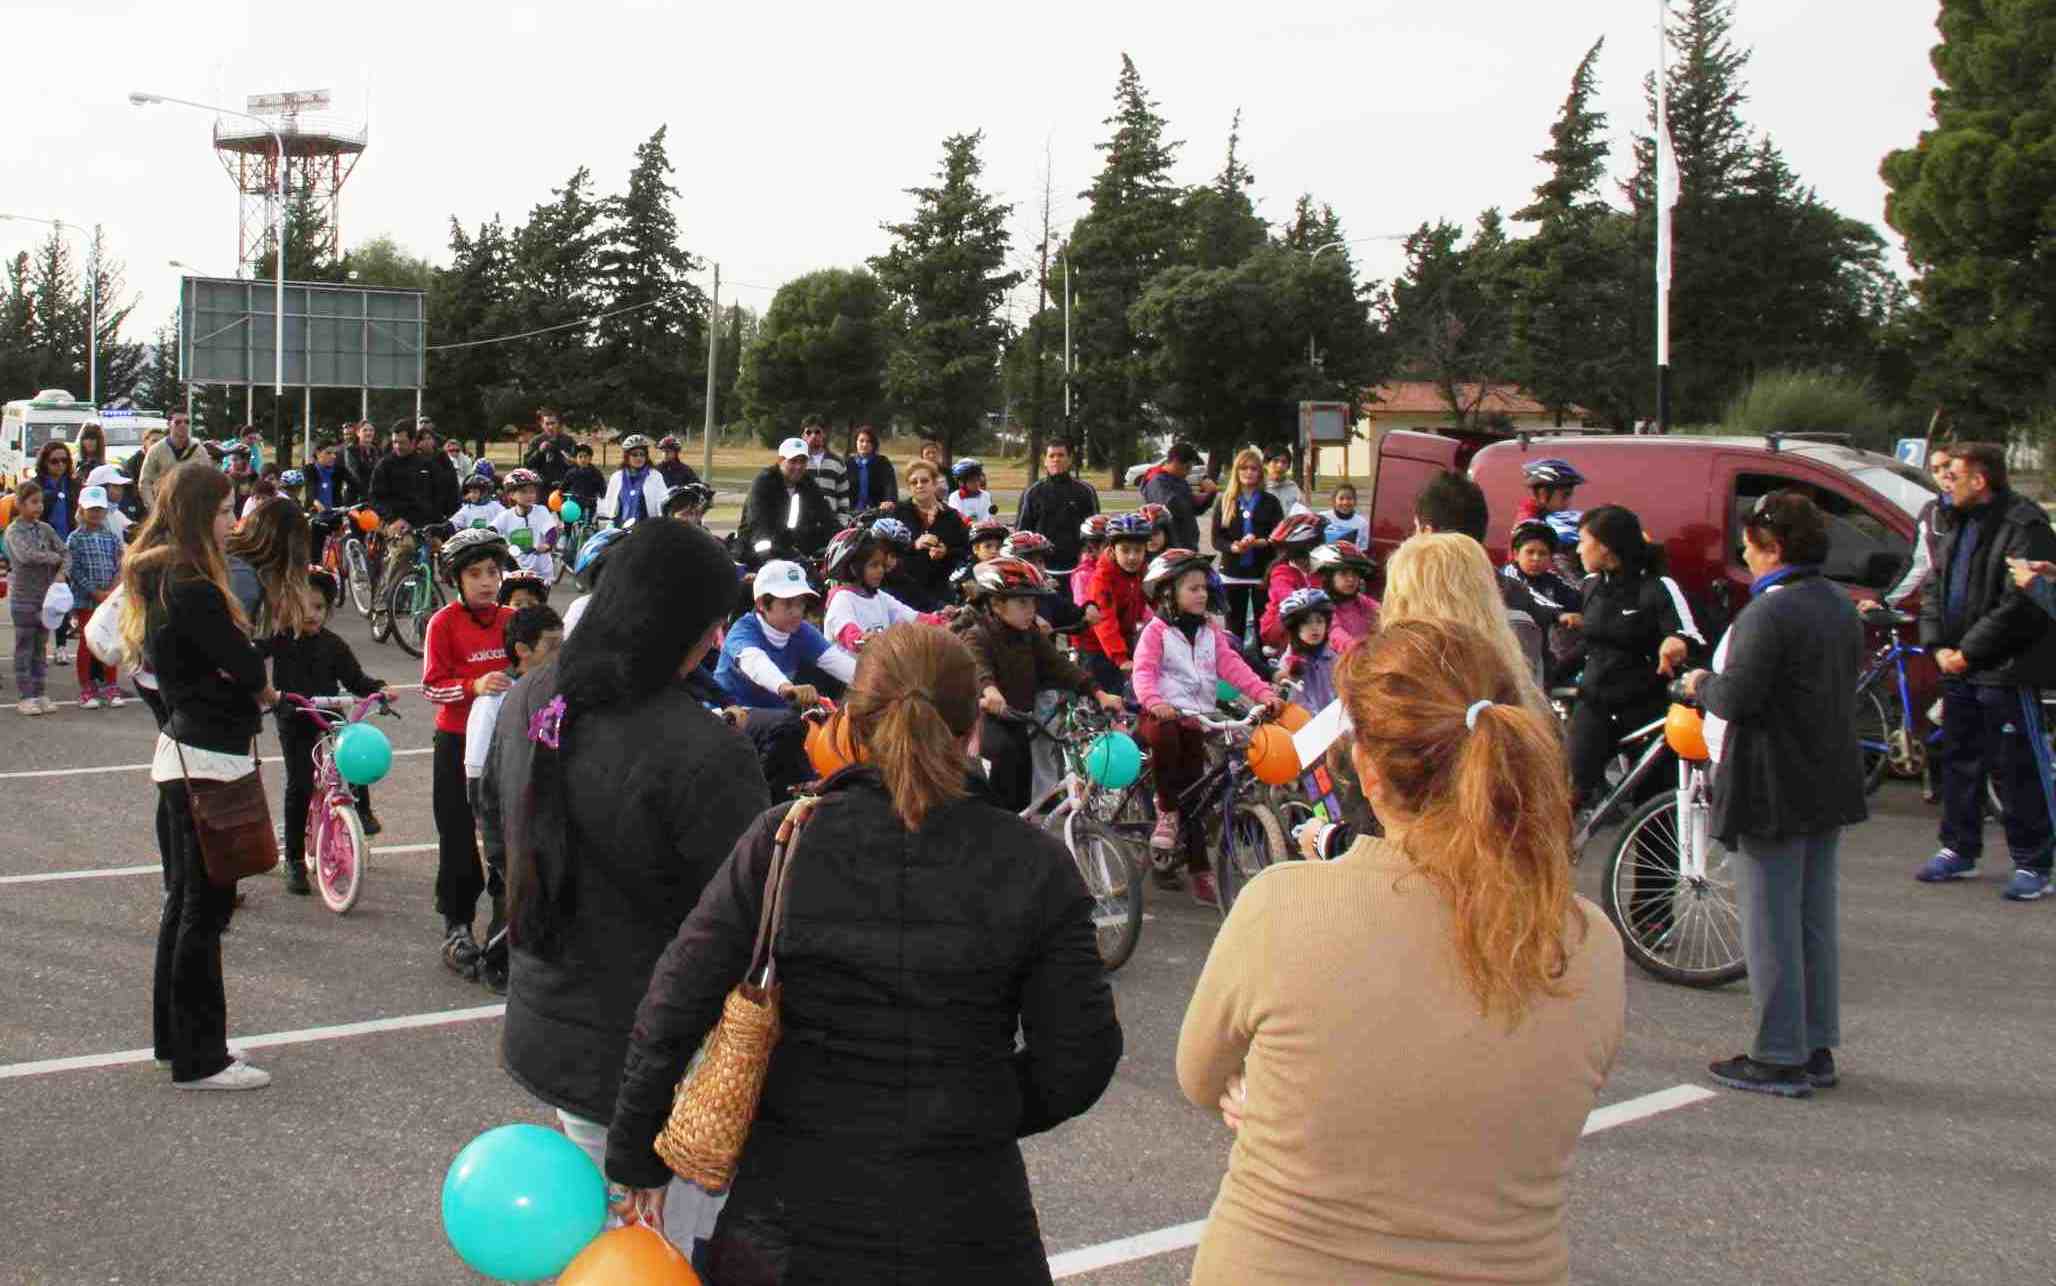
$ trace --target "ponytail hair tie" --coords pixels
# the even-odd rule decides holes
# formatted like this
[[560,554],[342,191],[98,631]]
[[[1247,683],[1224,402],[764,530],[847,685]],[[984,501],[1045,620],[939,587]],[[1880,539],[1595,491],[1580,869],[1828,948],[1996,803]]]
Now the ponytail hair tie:
[[1466,730],[1475,730],[1480,712],[1494,704],[1490,699],[1481,699],[1468,706],[1465,716]]

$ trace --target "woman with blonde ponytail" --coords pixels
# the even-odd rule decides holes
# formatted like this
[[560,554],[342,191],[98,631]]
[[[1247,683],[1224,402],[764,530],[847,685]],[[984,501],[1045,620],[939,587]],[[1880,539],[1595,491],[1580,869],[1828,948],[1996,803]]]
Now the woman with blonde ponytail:
[[1177,1059],[1181,1088],[1240,1134],[1195,1262],[1194,1282],[1408,1280],[1568,1281],[1563,1202],[1574,1146],[1620,1046],[1624,1017],[1622,950],[1610,923],[1571,888],[1569,791],[1560,737],[1524,704],[1525,686],[1498,639],[1458,622],[1415,619],[1387,625],[1341,661],[1336,685],[1351,721],[1349,756],[1386,835],[1361,839],[1337,860],[1273,866],[1241,895],[1216,939],[1184,1022]]
[[[1121,1055],[1122,1036],[1096,950],[1089,895],[1061,843],[995,803],[969,760],[979,729],[977,668],[967,647],[942,628],[907,622],[875,636],[864,647],[845,703],[857,762],[821,783],[819,803],[791,841],[785,921],[775,944],[783,1027],[754,1124],[702,1265],[706,1280],[733,1283],[869,1280],[1047,1284],[1048,1264],[1017,1140],[1085,1112],[1105,1088]],[[612,1121],[605,1170],[646,1216],[662,1210],[667,1168],[652,1150],[678,1081],[749,963],[777,829],[790,806],[775,806],[750,827],[658,963],[639,1014]]]

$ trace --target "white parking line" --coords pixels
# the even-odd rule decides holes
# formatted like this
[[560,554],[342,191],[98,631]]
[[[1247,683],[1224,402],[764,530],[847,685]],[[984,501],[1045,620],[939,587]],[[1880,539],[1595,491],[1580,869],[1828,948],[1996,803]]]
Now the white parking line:
[[[54,778],[150,770],[152,763],[144,763],[59,769],[31,770],[0,773],[0,781],[11,780]],[[433,753],[433,746],[420,748],[400,749],[392,751],[394,757],[427,755]],[[282,758],[278,756],[264,756],[262,762],[268,764],[282,763]]]
[[[8,876],[0,876],[0,885],[39,883],[102,878],[157,873],[161,872],[161,863],[110,868],[97,868]],[[435,842],[401,845],[375,846],[370,850],[374,854],[401,854],[434,851],[438,846]]]
[[[1059,1280],[1197,1246],[1205,1229],[1205,1220],[1186,1223],[1057,1254],[1048,1259],[1052,1279]],[[1581,1134],[1587,1136],[1717,1097],[1716,1092],[1699,1086],[1681,1085],[1596,1109],[1588,1117]]]

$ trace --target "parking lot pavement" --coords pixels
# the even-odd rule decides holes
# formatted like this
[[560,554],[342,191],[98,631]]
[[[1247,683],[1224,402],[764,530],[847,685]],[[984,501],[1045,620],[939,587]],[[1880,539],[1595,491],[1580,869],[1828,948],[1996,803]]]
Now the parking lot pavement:
[[[260,878],[224,943],[231,1029],[277,1080],[258,1095],[179,1095],[147,1060],[149,979],[158,897],[147,776],[152,726],[141,705],[28,720],[0,708],[0,1272],[0,1283],[276,1281],[422,1283],[474,1281],[441,1239],[437,1193],[450,1157],[475,1134],[498,1123],[552,1119],[498,1069],[495,996],[440,969],[425,755],[402,756],[376,796],[384,823],[360,907],[341,918]],[[1643,1116],[1677,1086],[1706,1087],[1705,1063],[1744,1048],[1749,1007],[1745,988],[1687,991],[1629,972],[1627,1042],[1601,1100],[1636,1117],[1588,1136],[1578,1153],[1569,1220],[1577,1282],[1680,1280],[1814,1283],[2051,1281],[2056,1245],[2047,1217],[2056,1139],[2048,1105],[2056,1088],[2056,1003],[2045,983],[2056,907],[2001,903],[1999,873],[1942,888],[1914,884],[1909,872],[1933,845],[1932,817],[1911,787],[1892,784],[1843,844],[1845,1031],[1842,1087],[1799,1103],[1720,1091]],[[1128,1047],[1114,1084],[1089,1115],[1025,1144],[1046,1241],[1066,1282],[1181,1282],[1231,1142],[1217,1118],[1184,1104],[1171,1074],[1176,1032],[1218,917],[1155,889],[1137,957],[1113,979]],[[413,683],[419,666],[347,618],[339,626],[373,674]],[[427,746],[429,708],[409,692],[392,735],[401,752]],[[1594,897],[1603,836],[1585,858],[1580,883]],[[55,675],[52,696],[71,696],[69,677]],[[87,879],[81,871],[142,870]]]

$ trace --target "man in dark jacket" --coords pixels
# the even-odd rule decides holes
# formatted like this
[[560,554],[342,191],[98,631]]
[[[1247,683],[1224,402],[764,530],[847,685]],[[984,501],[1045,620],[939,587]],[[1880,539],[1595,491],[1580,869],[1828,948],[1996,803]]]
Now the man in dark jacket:
[[1140,491],[1144,503],[1163,504],[1171,516],[1170,547],[1200,550],[1200,532],[1197,515],[1212,504],[1218,489],[1212,479],[1202,478],[1196,489],[1186,480],[1192,469],[1202,461],[1199,451],[1189,442],[1177,441],[1172,444],[1161,463],[1143,476]]
[[366,502],[370,500],[372,476],[383,455],[377,444],[377,430],[371,422],[365,421],[345,429],[341,466],[344,484],[339,494],[339,506],[348,506]]
[[409,433],[395,432],[392,452],[382,459],[373,471],[369,488],[369,499],[383,521],[405,525],[397,534],[443,520],[449,514],[437,512],[433,461],[417,447],[415,438]]
[[437,521],[447,521],[462,504],[461,483],[455,465],[441,448],[441,443],[430,421],[423,419],[416,431],[416,455],[424,457],[429,463],[432,483],[431,498]]
[[1821,512],[1804,494],[1792,489],[1767,496],[1744,521],[1744,559],[1755,578],[1749,605],[1740,613],[1714,656],[1715,672],[1693,671],[1683,683],[1706,708],[1708,745],[1714,756],[1712,835],[1738,852],[1731,859],[1757,1026],[1749,1051],[1711,1066],[1715,1080],[1734,1088],[1801,1098],[1835,1083],[1833,1050],[1839,1043],[1839,957],[1836,915],[1836,858],[1841,829],[1866,819],[1863,762],[1855,725],[1855,687],[1863,650],[1863,629],[1847,594],[1819,574],[1830,547]]
[[1082,546],[1081,524],[1100,509],[1096,490],[1071,471],[1076,458],[1072,442],[1058,437],[1046,445],[1044,455],[1045,474],[1022,494],[1016,525],[1017,530],[1036,532],[1051,541],[1050,574],[1059,579],[1060,588],[1068,590],[1070,574],[1077,566]]
[[542,408],[537,414],[539,433],[522,464],[538,474],[542,481],[541,490],[545,495],[561,486],[565,476],[572,466],[576,443],[564,429],[561,417],[553,408]]
[[739,556],[752,562],[794,552],[809,557],[818,556],[837,529],[834,507],[808,472],[809,454],[805,441],[793,437],[781,443],[778,462],[760,472],[749,491],[737,533]]
[[2056,533],[2039,505],[2008,490],[2004,449],[1992,444],[1966,443],[1952,449],[1949,481],[1951,508],[1936,542],[1934,572],[1921,606],[1921,637],[1943,674],[1943,809],[1939,852],[1918,870],[1916,878],[1930,884],[1972,876],[1982,849],[1982,792],[1988,776],[1997,783],[2009,853],[2015,869],[2004,895],[2008,900],[2035,901],[2049,890],[2052,853],[2051,817],[2033,741],[2040,728],[2038,689],[2056,685],[2056,640],[2049,617],[2012,584],[2008,560],[2056,560]]

